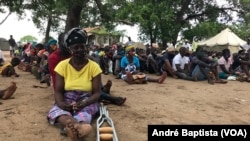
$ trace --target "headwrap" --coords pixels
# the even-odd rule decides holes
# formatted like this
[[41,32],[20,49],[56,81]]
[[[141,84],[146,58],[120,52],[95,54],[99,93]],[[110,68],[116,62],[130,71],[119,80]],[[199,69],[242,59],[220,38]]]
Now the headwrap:
[[32,42],[32,47],[35,48],[37,44],[37,42]]
[[128,51],[126,52],[131,51],[129,50],[136,48],[132,45],[128,46],[125,48],[125,51]]
[[101,51],[97,54],[100,56],[104,56],[105,54],[105,52],[103,51]]
[[53,39],[50,39],[47,44],[46,47],[49,51],[50,49],[51,44],[52,45],[56,45],[57,44],[57,40]]
[[64,38],[64,42],[66,46],[66,47],[70,48],[69,47],[75,44],[86,44],[87,40],[87,36],[86,31],[83,30],[79,28],[72,28],[71,30],[67,32]]

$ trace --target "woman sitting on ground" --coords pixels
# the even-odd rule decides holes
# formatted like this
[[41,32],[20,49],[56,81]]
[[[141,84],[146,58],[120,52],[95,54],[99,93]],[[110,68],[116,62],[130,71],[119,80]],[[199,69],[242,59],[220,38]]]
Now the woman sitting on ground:
[[130,84],[144,84],[148,82],[152,82],[163,83],[167,76],[166,72],[163,72],[159,79],[150,78],[144,74],[145,73],[140,72],[140,65],[138,57],[135,56],[135,51],[134,46],[129,46],[125,48],[125,49],[127,53],[121,60],[121,67],[122,73],[121,78],[125,81]]
[[[61,33],[58,38],[58,49],[51,54],[50,55],[48,59],[48,66],[53,86],[53,90],[55,90],[56,77],[56,73],[54,70],[58,63],[62,61],[71,57],[71,55],[68,49],[65,47],[64,42],[64,33]],[[112,85],[112,81],[110,80],[108,80],[106,84],[102,87],[101,95],[99,101],[104,102],[107,104],[114,104],[120,106],[124,104],[126,100],[126,98],[124,97],[119,97],[110,95],[110,89]],[[87,55],[88,59],[89,59],[98,63],[94,58],[88,55]]]
[[232,69],[232,61],[231,54],[229,49],[223,49],[222,52],[222,56],[219,58],[218,63],[218,68],[217,66],[218,70],[219,78],[222,79],[227,79],[228,77],[233,75],[234,73],[234,71]]
[[98,101],[100,97],[101,89],[100,85],[101,83],[101,75],[102,71],[97,63],[86,58],[87,51],[86,44],[87,38],[87,34],[80,28],[72,28],[65,36],[64,41],[66,46],[70,51],[72,55],[69,59],[65,59],[58,64],[55,69],[56,74],[55,93],[55,104],[48,114],[48,119],[51,124],[58,123],[64,126],[69,137],[71,141],[76,141],[87,135],[91,133],[92,129],[91,125],[92,117],[99,111]]

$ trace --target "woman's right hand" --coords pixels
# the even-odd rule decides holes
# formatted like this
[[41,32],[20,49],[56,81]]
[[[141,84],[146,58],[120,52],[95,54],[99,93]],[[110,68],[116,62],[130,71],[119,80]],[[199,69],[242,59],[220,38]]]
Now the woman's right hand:
[[56,104],[59,106],[57,107],[61,107],[60,108],[66,111],[72,112],[73,111],[73,107],[72,104],[64,102],[60,102]]

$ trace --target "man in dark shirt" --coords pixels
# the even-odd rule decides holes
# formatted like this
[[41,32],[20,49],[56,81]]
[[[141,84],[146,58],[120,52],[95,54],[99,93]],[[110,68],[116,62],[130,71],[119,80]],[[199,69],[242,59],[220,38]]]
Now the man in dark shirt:
[[16,44],[15,39],[14,40],[12,35],[10,35],[10,39],[8,41],[10,48],[10,57],[13,57]]
[[158,63],[157,61],[159,58],[157,54],[158,54],[159,48],[158,44],[154,43],[152,43],[152,45],[150,49],[150,50],[145,51],[147,52],[147,58],[146,62],[147,66],[147,71],[150,73],[157,73],[155,74],[159,76],[160,74],[158,72]]
[[213,60],[208,58],[208,56],[205,51],[204,51],[202,47],[198,47],[193,57],[190,65],[190,69],[192,73],[190,74],[193,76],[197,76],[198,81],[199,80],[203,80],[207,79],[209,84],[220,83],[226,83],[228,82],[220,79],[219,78],[219,77],[217,69],[218,63]]
[[174,69],[172,67],[172,62],[175,55],[175,49],[172,45],[170,48],[169,46],[166,50],[166,51],[161,58],[161,59],[158,65],[158,71],[161,75],[163,71],[166,71],[168,75],[169,75],[175,78],[178,78],[175,73]]
[[232,68],[234,71],[235,72],[240,71],[244,72],[247,76],[247,81],[250,82],[250,74],[249,72],[250,60],[249,60],[247,55],[249,55],[249,50],[246,54],[245,51],[246,50],[241,50],[237,52],[239,53],[234,57],[233,65],[232,63]]

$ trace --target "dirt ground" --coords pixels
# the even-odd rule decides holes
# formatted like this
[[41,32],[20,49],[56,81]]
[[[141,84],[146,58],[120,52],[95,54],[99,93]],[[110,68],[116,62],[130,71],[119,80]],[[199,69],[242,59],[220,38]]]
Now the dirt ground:
[[[170,78],[167,78],[163,84],[152,83],[137,85],[129,85],[120,79],[116,79],[112,74],[102,76],[103,82],[106,82],[109,78],[113,83],[111,90],[112,95],[128,97],[124,106],[107,105],[109,114],[115,125],[119,141],[147,141],[147,127],[151,124],[238,124],[249,124],[250,112],[250,100],[249,89],[250,83],[235,81],[230,81],[226,84],[220,84],[210,85],[205,81],[193,82]],[[60,135],[59,128],[49,125],[46,118],[47,112],[52,106],[54,102],[53,92],[51,87],[45,88],[33,88],[32,85],[37,85],[46,86],[46,84],[42,84],[30,73],[21,71],[16,68],[17,72],[20,74],[20,78],[10,78],[0,77],[0,89],[4,89],[9,85],[11,81],[15,81],[18,87],[16,92],[10,100],[1,100],[0,111],[1,126],[0,127],[0,139],[6,141],[66,141],[67,137]],[[94,119],[92,124],[94,128],[93,132],[89,137],[84,140],[88,141],[95,141],[96,129],[96,119]],[[158,76],[151,75],[153,78]]]

